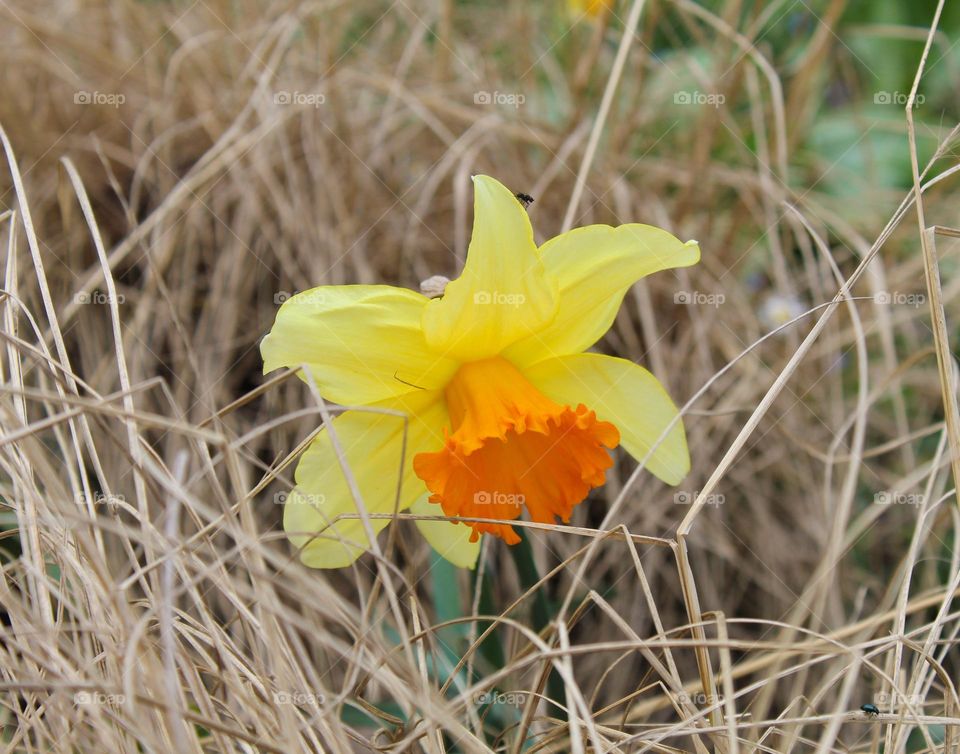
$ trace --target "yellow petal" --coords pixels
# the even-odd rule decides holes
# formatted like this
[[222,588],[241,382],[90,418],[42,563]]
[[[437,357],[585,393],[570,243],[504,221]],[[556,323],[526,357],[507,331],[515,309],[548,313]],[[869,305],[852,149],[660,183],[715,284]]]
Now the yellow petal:
[[515,344],[504,353],[516,364],[532,364],[547,358],[582,352],[599,340],[612,324],[626,292],[633,283],[646,275],[665,269],[690,266],[699,261],[700,251],[696,241],[682,242],[664,229],[639,224],[617,226],[595,225],[576,229],[547,241],[539,250],[547,272],[559,281],[560,299],[556,317],[547,328]]
[[[470,542],[473,528],[461,523],[442,521],[416,520],[416,525],[423,536],[439,555],[457,567],[473,569],[476,565],[482,541]],[[432,516],[444,515],[440,505],[427,502],[429,495],[425,494],[416,500],[411,507],[410,512],[417,515]]]
[[[334,431],[368,514],[393,513],[407,508],[426,491],[423,482],[413,473],[412,458],[418,453],[443,444],[443,426],[449,421],[441,393],[434,391],[416,391],[407,395],[376,404],[376,408],[398,411],[409,417],[405,453],[403,446],[404,416],[364,410],[351,410],[334,419]],[[360,518],[344,519],[330,525],[338,515],[357,514],[358,510],[328,433],[323,431],[300,458],[295,474],[296,488],[289,494],[284,511],[284,528],[296,548],[302,548],[301,559],[305,565],[317,568],[333,568],[347,566],[371,546]],[[391,519],[370,519],[374,533],[383,529]],[[397,490],[403,463],[401,494],[397,508]]]
[[266,373],[281,367],[295,367],[306,364],[324,397],[337,403],[361,405],[412,392],[419,392],[417,388],[440,389],[456,371],[457,365],[452,359],[432,353],[426,344],[421,327],[421,318],[428,299],[407,289],[379,285],[319,286],[293,296],[280,308],[273,328],[260,344]]
[[557,304],[556,282],[546,275],[534,242],[532,230],[527,213],[514,194],[496,180],[483,175],[474,177],[475,202],[473,232],[462,276],[447,284],[443,298],[430,301],[423,314],[423,326],[427,341],[434,350],[465,361],[476,360],[496,355],[509,345],[545,327],[555,315]]
[[[550,359],[523,369],[524,376],[547,396],[556,402],[571,405],[582,403],[594,411],[599,419],[614,424],[620,431],[622,446],[637,460],[643,460],[679,412],[662,385],[649,371],[627,360],[599,354],[584,353]],[[689,472],[690,462],[682,421],[677,421],[646,463],[646,469],[671,485],[677,485]]]

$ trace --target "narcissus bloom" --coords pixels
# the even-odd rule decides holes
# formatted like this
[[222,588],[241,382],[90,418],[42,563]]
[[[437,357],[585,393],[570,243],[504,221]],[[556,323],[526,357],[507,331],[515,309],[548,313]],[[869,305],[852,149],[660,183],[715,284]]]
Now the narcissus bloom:
[[615,4],[615,0],[567,0],[571,13],[578,17],[585,14],[593,18],[599,18],[612,10]]
[[[646,468],[667,483],[676,484],[688,473],[689,459],[683,427],[679,419],[656,445],[678,412],[660,382],[644,368],[624,359],[584,352],[609,330],[626,292],[634,282],[652,272],[695,264],[700,258],[696,242],[683,242],[660,228],[638,224],[580,227],[536,246],[526,210],[509,190],[489,176],[476,176],[473,232],[463,273],[446,286],[443,296],[432,300],[410,290],[380,285],[321,286],[289,298],[280,309],[273,329],[261,344],[265,372],[305,364],[325,399],[362,410],[348,410],[332,421],[346,469],[327,431],[321,433],[300,459],[284,514],[284,527],[308,567],[338,567],[350,564],[370,546],[350,487],[353,481],[368,514],[387,514],[412,508],[415,513],[498,520],[494,522],[419,522],[421,531],[440,554],[462,567],[475,564],[480,533],[496,534],[511,544],[520,540],[510,523],[524,512],[535,522],[566,522],[591,489],[602,484],[617,444],[639,460],[650,454]],[[390,522],[387,517],[370,520],[376,532]]]

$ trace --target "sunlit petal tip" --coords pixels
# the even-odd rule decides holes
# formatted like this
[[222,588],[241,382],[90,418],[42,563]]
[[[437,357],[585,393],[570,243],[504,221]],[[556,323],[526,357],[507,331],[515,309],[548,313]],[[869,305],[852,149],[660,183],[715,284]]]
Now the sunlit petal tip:
[[547,273],[559,282],[559,300],[556,317],[541,331],[510,346],[505,355],[518,365],[531,364],[559,355],[580,353],[598,341],[613,323],[626,292],[637,281],[656,272],[694,265],[700,260],[700,248],[696,241],[683,241],[664,229],[645,224],[626,224],[621,226],[593,225],[574,229],[549,240],[540,247],[540,255]]

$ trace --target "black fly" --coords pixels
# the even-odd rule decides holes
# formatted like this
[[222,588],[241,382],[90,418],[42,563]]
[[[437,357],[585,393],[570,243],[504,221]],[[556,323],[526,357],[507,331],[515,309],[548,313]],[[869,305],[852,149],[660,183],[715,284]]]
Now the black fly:
[[534,198],[528,194],[524,193],[515,194],[516,197],[524,207],[526,209],[534,202]]

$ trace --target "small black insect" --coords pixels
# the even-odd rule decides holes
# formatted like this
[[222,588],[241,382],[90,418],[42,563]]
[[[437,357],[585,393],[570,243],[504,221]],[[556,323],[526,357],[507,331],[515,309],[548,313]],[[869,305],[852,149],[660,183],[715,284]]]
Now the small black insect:
[[529,207],[534,201],[533,197],[525,193],[516,193],[515,196],[525,208],[529,208]]
[[866,703],[860,706],[860,710],[867,714],[871,716],[876,716],[880,714],[880,709],[874,704],[870,703]]

